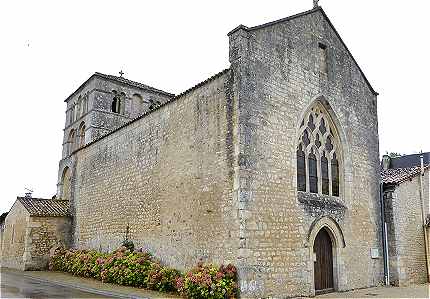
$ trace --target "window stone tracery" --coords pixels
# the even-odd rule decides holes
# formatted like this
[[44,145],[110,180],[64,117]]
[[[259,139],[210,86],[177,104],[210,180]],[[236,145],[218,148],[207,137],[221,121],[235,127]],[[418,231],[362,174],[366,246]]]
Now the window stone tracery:
[[300,191],[333,196],[340,196],[340,161],[341,153],[340,142],[334,124],[325,109],[320,103],[316,103],[305,116],[301,123],[297,148],[297,190]]

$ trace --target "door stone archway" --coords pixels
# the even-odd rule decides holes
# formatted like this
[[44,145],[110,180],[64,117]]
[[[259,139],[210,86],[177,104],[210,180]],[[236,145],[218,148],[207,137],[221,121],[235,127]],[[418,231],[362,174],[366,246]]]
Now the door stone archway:
[[[331,265],[331,273],[332,283],[328,286],[326,291],[340,291],[345,290],[345,286],[347,279],[342,260],[343,249],[346,247],[344,236],[341,228],[337,222],[330,216],[323,216],[314,220],[310,227],[306,241],[306,246],[309,250],[309,254],[310,288],[310,295],[320,294],[325,288],[315,284],[315,279],[319,274],[315,273],[318,269],[316,263],[318,257],[315,250],[320,250],[320,256],[325,255],[325,264]],[[329,271],[328,265],[326,269],[325,271]]]
[[335,291],[334,290],[333,259],[333,245],[328,231],[324,227],[318,233],[315,239],[313,248],[314,258],[314,285],[316,294],[321,294]]

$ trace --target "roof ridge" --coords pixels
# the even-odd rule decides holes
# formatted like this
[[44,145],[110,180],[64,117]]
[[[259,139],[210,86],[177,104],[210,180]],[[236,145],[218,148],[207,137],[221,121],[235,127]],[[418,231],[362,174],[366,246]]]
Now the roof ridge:
[[126,123],[116,128],[110,132],[90,142],[84,146],[79,148],[72,152],[72,154],[76,153],[85,148],[86,148],[102,139],[116,132],[142,118],[158,110],[166,105],[175,101],[183,96],[200,87],[208,83],[230,71],[230,68],[226,68],[203,81],[184,91],[158,106],[154,110],[149,110]]
[[123,77],[119,77],[115,75],[106,74],[99,72],[95,72],[95,75],[100,76],[104,78],[111,79],[115,80],[119,82],[134,86],[137,86],[142,88],[151,90],[157,92],[172,96],[175,96],[175,94],[156,88],[153,87],[146,84]]
[[163,94],[172,97],[176,95],[150,86],[139,82],[128,79],[123,77],[119,77],[112,75],[105,74],[100,72],[95,72],[67,97],[64,101],[65,102],[66,102],[71,98],[77,94],[90,80],[97,76],[108,80],[112,80],[121,83],[143,89],[147,89],[147,90]]
[[249,30],[255,30],[273,25],[279,23],[286,21],[289,21],[294,19],[300,17],[313,13],[317,11],[321,11],[323,10],[322,7],[318,6],[314,8],[309,10],[286,17],[273,21],[268,22],[263,24],[250,27],[249,26]]
[[66,216],[70,214],[68,200],[61,200],[49,199],[25,197],[17,197],[17,201],[21,203],[21,204],[27,211],[31,216],[51,216],[53,217]]
[[[381,171],[381,179],[383,183],[390,184],[400,184],[419,175],[421,172],[421,166],[411,166],[413,167],[399,168],[394,168],[386,169]],[[426,171],[430,168],[430,164],[426,164],[425,166],[424,164],[424,171]]]
[[28,197],[22,196],[18,196],[17,199],[24,199],[39,200],[52,200],[54,199],[42,198]]

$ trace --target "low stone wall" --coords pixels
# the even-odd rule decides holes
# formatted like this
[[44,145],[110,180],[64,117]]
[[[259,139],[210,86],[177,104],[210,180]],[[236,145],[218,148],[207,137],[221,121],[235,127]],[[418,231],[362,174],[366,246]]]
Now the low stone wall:
[[50,249],[57,245],[63,245],[67,247],[70,245],[69,239],[71,234],[70,229],[70,217],[31,217],[27,227],[27,233],[25,245],[24,260],[24,270],[39,270],[47,268],[48,264]]

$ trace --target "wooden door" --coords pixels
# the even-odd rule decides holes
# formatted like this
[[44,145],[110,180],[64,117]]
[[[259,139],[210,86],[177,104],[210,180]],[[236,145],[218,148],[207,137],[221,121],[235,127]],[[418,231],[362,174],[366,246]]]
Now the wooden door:
[[326,293],[334,291],[333,272],[333,259],[332,244],[331,239],[327,231],[323,227],[319,232],[316,237],[313,250],[315,255],[314,262],[314,272],[315,290],[316,294]]

